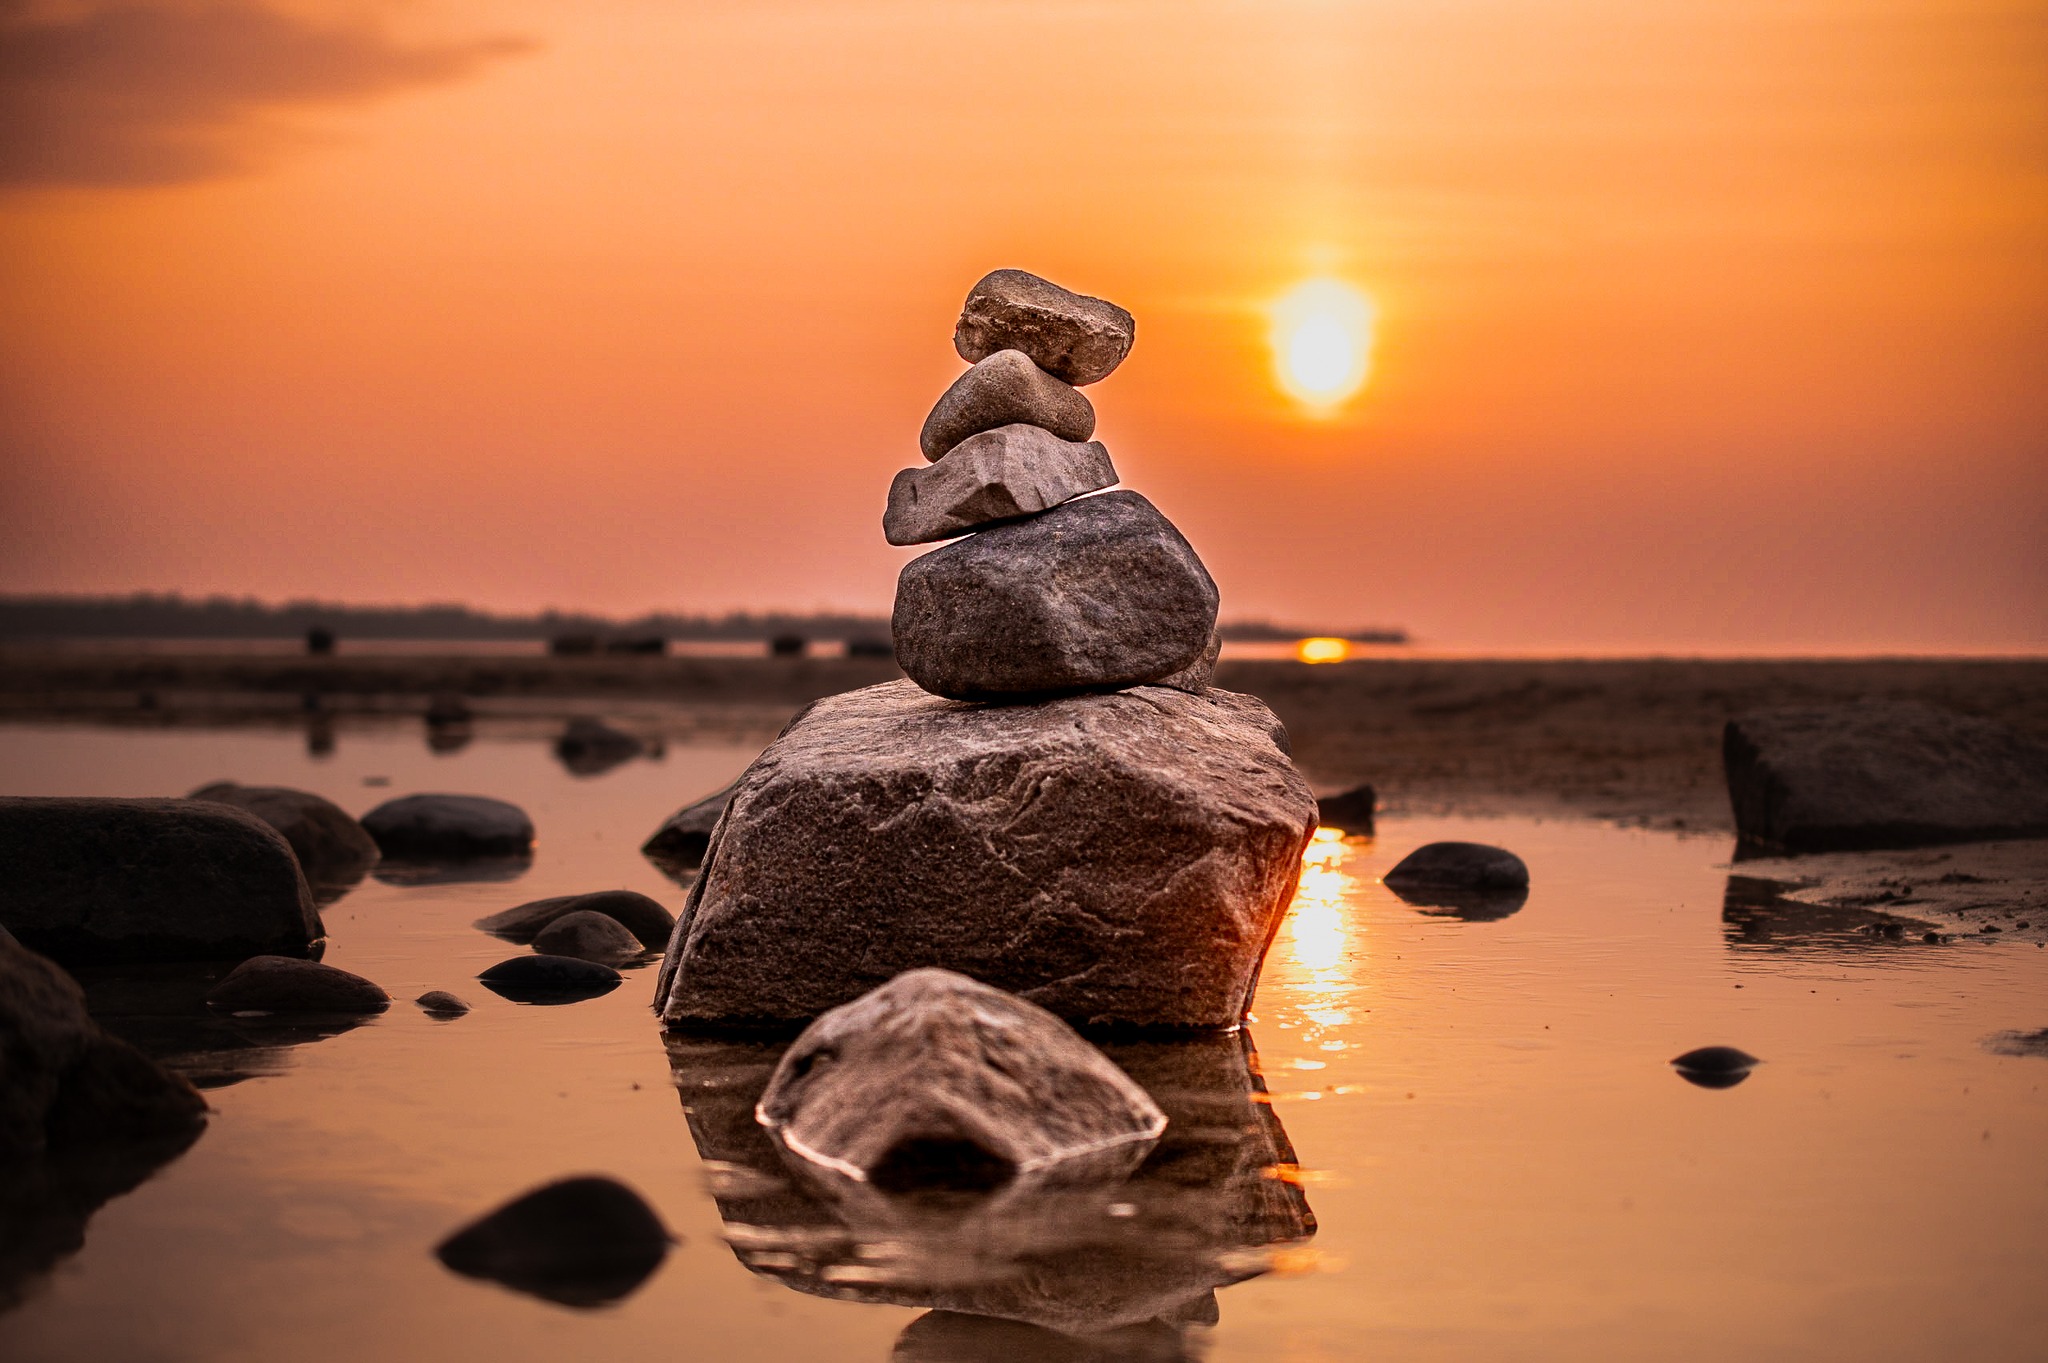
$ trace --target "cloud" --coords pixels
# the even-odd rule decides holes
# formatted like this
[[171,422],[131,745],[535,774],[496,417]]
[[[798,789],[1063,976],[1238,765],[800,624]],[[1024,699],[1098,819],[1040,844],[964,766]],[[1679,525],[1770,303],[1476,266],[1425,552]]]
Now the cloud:
[[461,79],[489,61],[531,48],[522,38],[493,38],[457,44],[405,46],[369,26],[323,24],[269,9],[254,0],[218,0],[214,3],[115,3],[53,11],[22,0],[0,0],[0,188],[61,185],[140,186],[171,184],[236,173],[252,167],[265,114],[284,106],[362,101],[412,87]]

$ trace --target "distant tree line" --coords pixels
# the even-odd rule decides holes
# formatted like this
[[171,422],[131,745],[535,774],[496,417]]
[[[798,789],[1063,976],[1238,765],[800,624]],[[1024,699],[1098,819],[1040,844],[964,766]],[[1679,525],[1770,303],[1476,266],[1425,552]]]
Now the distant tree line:
[[[658,612],[627,619],[553,610],[529,615],[493,614],[450,602],[410,606],[366,606],[304,600],[270,604],[251,598],[139,593],[125,596],[0,596],[0,639],[129,638],[255,639],[296,637],[318,627],[345,638],[481,640],[555,639],[562,636],[659,637],[674,640],[751,641],[796,634],[815,641],[889,637],[887,618],[849,613],[739,612],[713,616]],[[1237,641],[1290,641],[1313,633],[1394,642],[1406,640],[1399,630],[1351,631],[1310,630],[1261,620],[1222,623],[1222,637]]]

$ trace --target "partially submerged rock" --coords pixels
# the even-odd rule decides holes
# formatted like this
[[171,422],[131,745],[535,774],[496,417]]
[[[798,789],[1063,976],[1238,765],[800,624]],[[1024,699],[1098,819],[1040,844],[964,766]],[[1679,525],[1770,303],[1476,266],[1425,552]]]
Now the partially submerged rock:
[[541,931],[567,915],[584,912],[600,914],[622,925],[642,946],[658,949],[667,946],[676,919],[660,903],[641,893],[622,889],[553,897],[522,904],[475,921],[474,926],[499,938],[523,944],[534,942]]
[[470,1005],[458,996],[448,991],[432,990],[421,995],[414,1001],[421,1010],[438,1019],[452,1019],[466,1015],[471,1009]]
[[587,1308],[606,1305],[630,1295],[661,1265],[672,1238],[658,1217],[636,1192],[615,1180],[594,1175],[561,1180],[528,1192],[449,1236],[434,1251],[444,1266],[465,1276],[487,1280],[564,1305]]
[[1730,1088],[1744,1081],[1760,1060],[1736,1048],[1724,1045],[1712,1045],[1691,1050],[1675,1058],[1670,1062],[1680,1076],[1696,1086],[1713,1089]]
[[595,719],[577,718],[571,720],[554,745],[555,755],[573,775],[599,775],[643,754],[647,745],[640,739]]
[[585,909],[565,914],[546,925],[533,939],[534,949],[540,953],[614,965],[635,959],[647,948],[617,920],[605,914]]
[[1738,835],[1746,844],[1795,852],[1898,847],[2048,835],[2048,745],[1995,722],[1958,715],[1915,704],[1889,703],[1760,711],[1729,721],[1723,736],[1724,764]]
[[1383,883],[1402,900],[1421,909],[1471,921],[1489,921],[1505,918],[1520,910],[1528,899],[1529,875],[1525,862],[1506,849],[1475,843],[1447,841],[1424,845],[1412,852],[1382,877]]
[[904,680],[826,698],[801,715],[743,776],[663,965],[657,1001],[669,1025],[804,1022],[918,966],[942,966],[1019,995],[1074,1024],[1196,1028],[1235,1027],[1249,1006],[1260,963],[1295,888],[1315,809],[1306,785],[1274,741],[1276,721],[1258,700],[1214,689],[1197,696],[1161,687],[993,709],[940,700]]
[[1318,798],[1319,820],[1322,826],[1337,828],[1348,834],[1365,836],[1374,833],[1377,802],[1376,789],[1368,783],[1347,790]]
[[495,993],[517,1002],[548,1005],[571,1003],[608,994],[623,981],[618,971],[607,965],[570,957],[538,954],[510,958],[483,971],[477,978]]
[[335,804],[316,794],[283,787],[245,786],[230,782],[216,782],[193,791],[189,798],[231,805],[249,812],[276,829],[291,846],[306,877],[317,893],[324,888],[340,889],[355,885],[380,858],[379,848],[361,824]]
[[278,830],[249,812],[220,803],[158,799],[0,798],[0,920],[24,946],[65,963],[229,959],[264,953],[303,954],[325,933],[295,853]]
[[265,954],[244,961],[222,979],[206,996],[207,1004],[226,1012],[380,1013],[388,1009],[391,1000],[384,989],[364,977],[319,962]]
[[1041,428],[1063,441],[1087,441],[1095,427],[1095,412],[1087,397],[1043,370],[1018,350],[1000,350],[979,361],[948,388],[928,415],[920,434],[920,448],[928,461],[936,462],[960,443],[979,433],[1018,423]]
[[1136,323],[1129,312],[1102,299],[1074,293],[1028,272],[1002,268],[983,277],[970,291],[955,331],[955,351],[972,363],[1008,347],[1024,352],[1040,367],[1074,385],[1086,385],[1106,377],[1123,361],[1134,341]]
[[1082,495],[1113,486],[1119,480],[1106,448],[1098,442],[1068,442],[1034,425],[1012,424],[985,431],[957,443],[932,465],[899,471],[890,488],[882,526],[889,544],[903,546],[948,539],[1001,522],[1043,512]]
[[662,865],[688,869],[700,865],[709,844],[710,837],[731,796],[733,787],[729,786],[680,810],[663,823],[641,848],[642,854]]
[[521,855],[531,849],[535,833],[531,820],[518,806],[496,799],[472,795],[418,794],[387,801],[363,816],[362,823],[386,857],[423,860]]
[[1143,1090],[1056,1017],[1021,999],[947,970],[918,969],[906,973],[815,1020],[785,1054],[758,1108],[757,1117],[795,1154],[828,1172],[890,1190],[923,1186],[996,1187],[1016,1178],[1043,1178],[1063,1169],[1128,1173],[1164,1130],[1166,1118]]
[[1210,643],[1218,606],[1217,588],[1186,539],[1145,498],[1131,491],[1114,491],[1074,501],[1032,518],[996,526],[910,561],[901,572],[892,616],[898,662],[913,680],[934,694],[969,700],[1009,700],[1091,689],[1112,689],[1161,680],[1198,663]]

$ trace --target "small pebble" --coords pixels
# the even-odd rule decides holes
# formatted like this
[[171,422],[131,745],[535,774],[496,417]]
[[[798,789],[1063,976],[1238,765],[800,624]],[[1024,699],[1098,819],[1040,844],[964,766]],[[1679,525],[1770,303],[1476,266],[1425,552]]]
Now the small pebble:
[[470,1011],[470,1005],[456,995],[446,991],[434,990],[423,994],[416,999],[416,1005],[432,1016],[447,1019],[463,1016]]

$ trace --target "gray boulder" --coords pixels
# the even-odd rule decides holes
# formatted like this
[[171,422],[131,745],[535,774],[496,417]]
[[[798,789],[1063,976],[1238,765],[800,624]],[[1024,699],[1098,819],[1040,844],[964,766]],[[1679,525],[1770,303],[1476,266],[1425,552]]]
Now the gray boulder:
[[725,809],[734,787],[729,787],[685,807],[665,821],[641,848],[642,854],[661,865],[687,869],[700,865],[712,832]]
[[883,522],[887,542],[900,546],[944,540],[993,524],[1043,512],[1082,495],[1112,486],[1119,480],[1104,445],[1065,441],[1034,425],[1014,424],[976,434],[955,445],[930,467],[901,470],[892,483]]
[[1883,848],[2048,835],[2048,745],[1999,724],[1905,702],[1755,712],[1730,721],[1723,735],[1724,766],[1738,834],[1746,845],[1797,852]]
[[[1200,657],[1183,669],[1159,679],[1153,684],[1170,687],[1198,694],[1209,685],[1219,656],[1222,642],[1219,634],[1212,630],[1208,644]],[[1283,751],[1287,750],[1283,743]]]
[[535,951],[548,955],[569,957],[612,965],[638,958],[646,947],[617,920],[605,914],[589,910],[579,910],[559,916],[535,935],[533,943]]
[[1135,1168],[1163,1131],[1167,1118],[1139,1086],[1056,1017],[1035,1005],[948,970],[912,970],[815,1020],[785,1054],[760,1103],[757,1117],[790,1151],[825,1172],[892,1190],[931,1186],[989,1188],[1020,1179],[1037,1181],[1066,1174],[1121,1175]]
[[226,959],[265,953],[303,954],[325,933],[295,854],[280,832],[253,814],[226,804],[168,799],[0,798],[0,920],[24,946],[65,963]]
[[674,928],[675,918],[658,902],[645,895],[627,890],[613,890],[547,898],[529,902],[476,921],[474,926],[503,939],[524,944],[534,942],[545,927],[568,915],[585,911],[604,916],[623,926],[642,946],[658,949],[666,946]]
[[434,1252],[446,1267],[465,1276],[487,1280],[564,1305],[589,1308],[624,1299],[651,1275],[664,1259],[672,1238],[655,1213],[637,1193],[609,1177],[587,1176],[561,1180],[526,1193],[449,1236]]
[[741,778],[663,964],[657,1002],[668,1025],[804,1022],[918,966],[942,966],[1019,995],[1072,1023],[1201,1029],[1237,1026],[1249,1006],[1260,963],[1295,888],[1315,812],[1307,786],[1275,742],[1276,720],[1258,700],[1213,689],[1198,696],[1163,688],[1069,697],[1029,706],[983,708],[943,700],[901,680],[823,699],[802,714]]
[[928,461],[936,462],[959,443],[978,433],[1018,423],[1041,427],[1063,441],[1087,441],[1095,427],[1095,413],[1089,400],[1075,389],[1044,371],[1018,350],[999,350],[974,365],[946,390],[927,417],[920,434],[920,447]]
[[1008,700],[1095,689],[1113,689],[1164,679],[1199,663],[1212,637],[1218,606],[1217,589],[1195,552],[1168,520],[1137,492],[1115,491],[1074,501],[1027,520],[996,526],[912,560],[900,572],[892,618],[898,663],[916,683],[935,694],[967,700]]
[[531,850],[535,831],[529,817],[515,805],[479,795],[418,794],[387,801],[364,815],[361,822],[386,857],[422,860],[517,855]]
[[1134,342],[1135,322],[1130,313],[1104,300],[1072,292],[1025,271],[1004,268],[986,275],[971,288],[955,331],[955,349],[970,363],[1009,347],[1023,352],[1043,369],[1078,387],[1101,380],[1122,362]]
[[372,981],[336,967],[309,960],[269,955],[249,958],[225,976],[206,995],[206,1003],[224,1012],[317,1013],[380,1013],[389,1009],[390,996]]
[[193,1132],[204,1123],[205,1102],[193,1088],[92,1022],[79,984],[51,961],[11,940],[0,940],[0,1164],[87,1144],[161,1137]]
[[231,782],[216,782],[193,791],[189,798],[226,804],[245,810],[272,826],[289,842],[306,877],[316,890],[348,888],[360,880],[381,856],[376,843],[360,823],[331,801],[311,793],[283,787],[244,786]]

